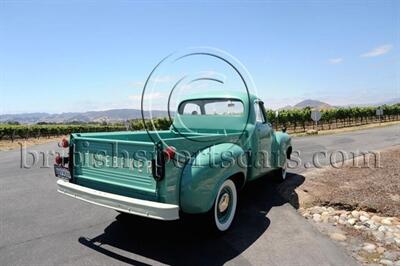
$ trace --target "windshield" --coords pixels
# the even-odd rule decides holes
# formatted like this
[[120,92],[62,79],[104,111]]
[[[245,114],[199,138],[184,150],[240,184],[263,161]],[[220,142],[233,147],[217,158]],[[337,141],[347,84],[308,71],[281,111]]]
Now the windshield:
[[232,116],[239,116],[243,115],[244,109],[243,103],[239,100],[235,99],[203,99],[199,100],[190,100],[182,102],[179,107],[178,113],[182,115],[211,115]]

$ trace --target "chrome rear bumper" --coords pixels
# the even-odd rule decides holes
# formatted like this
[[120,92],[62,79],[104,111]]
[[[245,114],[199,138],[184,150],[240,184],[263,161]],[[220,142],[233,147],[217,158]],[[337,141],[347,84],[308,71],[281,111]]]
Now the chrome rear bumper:
[[163,203],[137,199],[100,191],[77,185],[61,179],[57,180],[58,192],[90,203],[128,213],[160,220],[174,220],[179,219],[179,206],[177,205]]

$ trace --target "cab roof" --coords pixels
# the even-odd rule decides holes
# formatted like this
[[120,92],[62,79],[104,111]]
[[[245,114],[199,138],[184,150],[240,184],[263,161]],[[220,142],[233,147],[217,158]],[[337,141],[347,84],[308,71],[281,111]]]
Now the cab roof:
[[223,98],[236,99],[240,100],[244,103],[248,102],[248,100],[253,101],[257,99],[258,99],[258,97],[252,94],[247,94],[246,92],[238,91],[206,91],[208,92],[197,93],[191,94],[182,98],[182,102],[184,101],[202,99],[219,98]]

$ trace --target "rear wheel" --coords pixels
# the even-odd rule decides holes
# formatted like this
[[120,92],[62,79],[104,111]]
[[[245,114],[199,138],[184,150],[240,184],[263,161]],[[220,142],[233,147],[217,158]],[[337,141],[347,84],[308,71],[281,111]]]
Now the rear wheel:
[[284,168],[280,168],[279,175],[280,173],[280,181],[282,181],[282,182],[286,179],[287,173],[286,167],[282,167]]
[[214,230],[218,232],[223,232],[229,229],[231,225],[235,215],[237,203],[237,192],[236,187],[233,181],[227,178],[220,187],[217,194],[213,207],[209,213],[211,221],[210,221]]
[[281,168],[277,168],[277,169],[273,171],[273,177],[272,175],[273,180],[275,180],[277,182],[282,182],[286,179],[287,173],[286,167],[285,166]]

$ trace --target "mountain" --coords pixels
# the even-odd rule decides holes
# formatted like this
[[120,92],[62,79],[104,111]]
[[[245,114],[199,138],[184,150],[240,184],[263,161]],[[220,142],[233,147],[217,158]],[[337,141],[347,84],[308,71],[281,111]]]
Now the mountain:
[[387,105],[400,104],[400,98],[394,98],[392,99],[380,102],[375,103],[373,104],[368,105],[370,106],[376,106]]
[[372,103],[358,104],[349,104],[342,107],[369,107],[367,106],[376,107],[385,105],[389,105],[400,104],[400,98],[394,98],[384,101],[376,102]]
[[[57,114],[41,113],[32,113],[12,114],[8,114],[0,115],[0,123],[11,121],[15,121],[24,124],[32,124],[40,122],[55,123],[62,123],[75,121],[84,122],[104,122],[102,121],[113,122],[124,121],[130,119],[141,119],[141,110],[137,109],[110,109],[112,110],[99,111],[77,112],[70,112]],[[151,112],[154,118],[164,117],[168,116],[168,112],[156,110]],[[149,116],[149,112],[145,110],[144,114],[147,119]]]
[[334,106],[330,105],[327,103],[321,101],[309,99],[308,99],[300,102],[293,106],[291,106],[289,105],[282,108],[281,109],[281,110],[298,109],[302,109],[306,107],[309,107],[319,109],[330,109],[335,108]]
[[387,105],[400,104],[400,98],[395,98],[379,102],[363,104],[350,104],[342,106],[334,106],[324,102],[316,100],[308,99],[300,102],[293,106],[290,105],[277,109],[280,110],[301,109],[307,107],[307,106],[321,110],[324,109],[328,109],[344,107],[363,107],[372,106],[379,107],[377,106]]
[[[110,109],[112,110],[100,111],[76,112],[70,112],[57,114],[41,113],[5,114],[0,116],[0,123],[8,122],[9,121],[18,122],[24,124],[32,124],[40,122],[55,123],[63,123],[76,121],[83,122],[101,122],[105,121],[110,122],[114,122],[123,121],[131,119],[141,119],[141,111],[138,109]],[[293,106],[288,105],[278,110],[301,109],[308,106],[312,108],[325,109],[337,108],[337,106],[333,106],[327,103],[316,100],[309,99],[302,101]],[[386,101],[367,104],[355,104],[343,106],[343,107],[366,106],[375,106],[388,105],[400,103],[400,98],[394,98]],[[168,112],[157,110],[152,112],[154,118],[167,117]],[[149,112],[146,110],[144,114],[147,119],[149,116]]]

